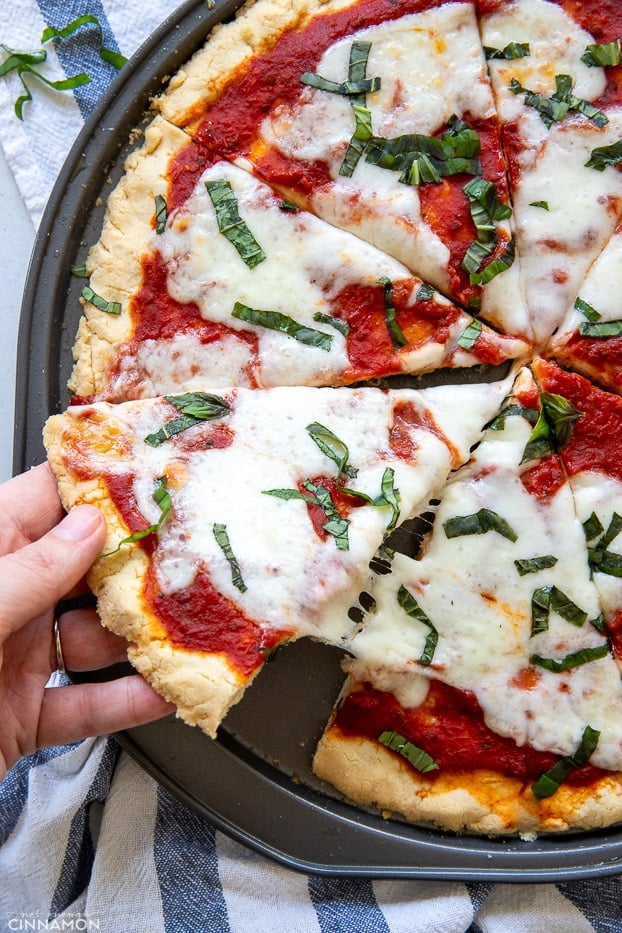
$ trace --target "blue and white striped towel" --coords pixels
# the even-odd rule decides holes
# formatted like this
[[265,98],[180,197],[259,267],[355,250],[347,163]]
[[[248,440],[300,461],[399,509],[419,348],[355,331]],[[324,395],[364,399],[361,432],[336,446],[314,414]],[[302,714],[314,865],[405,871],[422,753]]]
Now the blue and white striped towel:
[[[204,933],[274,933],[282,930],[291,933],[513,933],[615,933],[622,930],[622,880],[616,877],[562,884],[495,885],[418,880],[369,880],[306,876],[284,868],[234,843],[172,797],[119,748],[114,739],[95,739],[72,746],[45,751],[19,763],[0,785],[0,930],[96,930],[108,933]],[[83,122],[116,73],[99,58],[97,37],[85,32],[58,47],[50,42],[46,74],[54,80],[85,70],[94,80],[72,93],[52,92],[38,85],[20,123],[12,108],[23,88],[14,76],[0,81],[0,140],[31,217],[37,224],[58,171]],[[159,23],[180,5],[170,0],[0,0],[0,41],[15,49],[37,48],[45,25],[62,27],[81,14],[96,14],[103,27],[106,46],[129,56]]]

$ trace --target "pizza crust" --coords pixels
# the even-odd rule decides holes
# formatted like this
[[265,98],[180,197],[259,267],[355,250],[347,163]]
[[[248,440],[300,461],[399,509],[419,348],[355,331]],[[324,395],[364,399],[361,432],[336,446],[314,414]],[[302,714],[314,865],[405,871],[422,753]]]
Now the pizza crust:
[[600,828],[622,820],[622,775],[611,774],[586,787],[563,785],[549,798],[539,800],[531,793],[530,784],[486,770],[441,774],[433,779],[422,776],[396,754],[369,739],[345,735],[333,724],[327,730],[318,745],[313,764],[315,775],[332,785],[358,806],[378,808],[387,819],[394,815],[414,823],[430,825],[443,830],[488,835],[519,834],[526,838],[534,838],[536,834]]
[[128,301],[140,286],[142,279],[142,257],[151,248],[154,235],[155,199],[157,195],[166,196],[168,186],[167,171],[171,159],[191,141],[186,134],[158,116],[146,127],[143,145],[127,157],[124,175],[109,197],[101,236],[89,252],[86,265],[91,287],[104,300],[121,302],[122,313],[118,315],[100,311],[90,303],[83,301],[83,313],[74,347],[74,367],[69,384],[70,391],[76,396],[89,397],[102,389],[105,374],[117,346],[131,335],[132,323],[128,310]]

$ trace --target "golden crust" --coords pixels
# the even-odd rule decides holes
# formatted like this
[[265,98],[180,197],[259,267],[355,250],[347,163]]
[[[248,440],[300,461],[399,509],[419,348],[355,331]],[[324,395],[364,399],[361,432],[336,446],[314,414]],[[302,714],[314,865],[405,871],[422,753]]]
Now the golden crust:
[[88,397],[101,390],[105,374],[116,347],[131,335],[131,321],[127,312],[128,299],[140,286],[142,278],[141,259],[150,248],[154,235],[155,196],[167,194],[167,168],[174,155],[191,142],[186,134],[158,116],[146,127],[143,145],[127,157],[124,175],[109,197],[101,237],[88,253],[87,264],[91,288],[104,299],[121,303],[122,313],[118,315],[102,312],[89,303],[83,302],[83,313],[74,347],[74,367],[69,386],[74,395]]
[[285,30],[301,25],[319,13],[328,13],[350,5],[356,0],[273,0],[256,2],[252,0],[242,7],[233,21],[216,27],[210,35],[209,40],[171,80],[166,91],[154,104],[168,121],[191,131],[206,107],[218,99],[236,71],[255,56],[273,47]]
[[157,692],[176,705],[178,717],[190,725],[197,725],[212,738],[230,707],[240,700],[249,681],[230,666],[225,657],[189,651],[171,644],[164,630],[145,604],[143,596],[144,583],[149,567],[147,555],[136,545],[130,545],[116,552],[118,542],[128,535],[129,531],[109,497],[103,480],[79,479],[67,466],[63,456],[63,415],[49,418],[44,429],[44,442],[48,452],[48,458],[58,482],[60,498],[66,510],[85,503],[97,506],[106,518],[108,532],[103,554],[94,564],[88,575],[88,582],[98,601],[98,611],[102,625],[129,641],[128,659]]
[[549,798],[538,800],[531,791],[530,784],[483,769],[466,773],[442,774],[431,779],[420,775],[404,760],[379,744],[363,737],[345,736],[334,723],[326,731],[318,745],[313,764],[315,775],[331,784],[357,805],[379,809],[385,816],[394,814],[411,822],[432,825],[443,830],[489,835],[519,834],[527,838],[539,834],[600,828],[622,820],[622,774],[611,774],[584,788],[564,784]]

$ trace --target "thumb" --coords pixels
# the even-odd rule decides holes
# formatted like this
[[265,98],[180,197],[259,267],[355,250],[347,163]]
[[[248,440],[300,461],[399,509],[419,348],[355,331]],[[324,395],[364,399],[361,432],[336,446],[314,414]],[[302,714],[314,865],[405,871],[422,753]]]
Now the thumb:
[[80,581],[102,549],[105,538],[105,522],[101,513],[94,507],[85,505],[76,507],[54,528],[40,539],[0,559],[0,641],[32,619],[54,606],[58,600]]

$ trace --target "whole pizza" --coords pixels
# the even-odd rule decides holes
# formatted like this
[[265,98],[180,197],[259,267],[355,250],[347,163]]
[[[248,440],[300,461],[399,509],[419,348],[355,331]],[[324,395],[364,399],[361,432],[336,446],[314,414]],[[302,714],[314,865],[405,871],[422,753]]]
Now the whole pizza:
[[605,826],[622,820],[622,7],[616,0],[399,0],[255,0],[211,33],[193,59],[170,79],[108,202],[101,235],[88,254],[68,411],[48,419],[44,438],[64,504],[95,503],[108,519],[108,540],[89,577],[103,624],[128,639],[130,662],[177,708],[180,718],[212,735],[278,646],[306,637],[343,649],[344,685],[314,756],[315,774],[359,806],[451,831],[524,836]]

